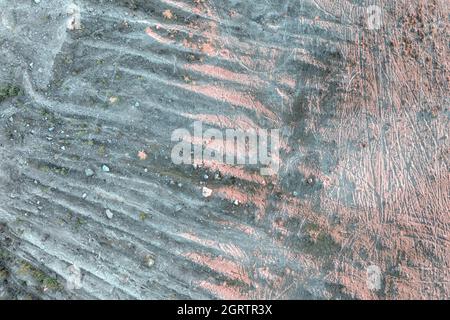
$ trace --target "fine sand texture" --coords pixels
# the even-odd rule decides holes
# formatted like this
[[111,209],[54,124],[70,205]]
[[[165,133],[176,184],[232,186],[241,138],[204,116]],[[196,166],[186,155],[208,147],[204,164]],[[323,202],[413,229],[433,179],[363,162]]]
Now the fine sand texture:
[[[449,102],[449,1],[442,0],[65,0],[0,0],[0,299],[450,299]],[[195,165],[175,164],[171,159],[173,131],[181,127],[191,131],[195,122],[201,120],[205,129],[280,129],[279,173],[266,176],[256,167],[207,161]],[[377,29],[367,8],[373,4],[382,10],[382,19]],[[201,146],[209,143],[200,138],[192,142]]]

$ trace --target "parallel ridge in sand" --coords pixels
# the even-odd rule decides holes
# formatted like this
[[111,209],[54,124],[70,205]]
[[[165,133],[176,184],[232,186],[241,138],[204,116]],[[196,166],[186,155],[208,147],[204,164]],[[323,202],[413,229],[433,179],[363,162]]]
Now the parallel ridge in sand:
[[[366,1],[292,0],[121,1],[54,0],[37,3],[0,1],[0,85],[13,84],[22,89],[22,97],[2,97],[0,125],[0,298],[118,298],[122,299],[243,298],[390,298],[449,298],[449,205],[448,20],[446,1],[375,1],[385,13],[381,30],[367,30]],[[211,128],[282,129],[281,169],[278,176],[265,177],[252,167],[208,163],[200,167],[174,165],[170,160],[173,129],[188,128],[198,119]],[[366,284],[368,267],[376,266],[383,272],[379,288]],[[211,198],[202,197],[203,185],[212,190]],[[139,159],[138,151],[144,151],[147,159]]]

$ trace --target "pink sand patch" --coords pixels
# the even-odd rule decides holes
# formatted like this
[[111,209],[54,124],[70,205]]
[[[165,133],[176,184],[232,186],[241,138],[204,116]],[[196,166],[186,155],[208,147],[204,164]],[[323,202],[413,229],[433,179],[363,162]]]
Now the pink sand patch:
[[200,281],[199,286],[215,294],[222,299],[227,300],[244,300],[248,298],[246,295],[242,294],[238,288],[230,286],[226,284],[225,283],[221,285],[213,284],[209,282],[205,281]]
[[255,101],[251,95],[244,93],[236,91],[215,86],[199,85],[195,85],[179,84],[178,86],[185,89],[214,99],[220,101],[228,103],[232,105],[242,107],[247,109],[252,110],[262,115],[266,116],[273,121],[277,121],[278,119],[275,114],[271,111],[259,101]]
[[174,42],[171,40],[169,40],[161,36],[151,29],[151,27],[147,27],[145,30],[146,34],[152,38],[156,41],[161,43],[164,44],[171,44]]
[[231,279],[238,280],[250,285],[251,281],[245,271],[241,266],[234,262],[226,259],[222,257],[215,258],[204,255],[197,253],[192,252],[184,255],[192,261],[196,263],[207,267],[219,273],[221,273],[231,278]]
[[239,83],[243,85],[248,86],[259,87],[265,83],[258,78],[250,76],[249,75],[233,72],[223,68],[215,66],[209,65],[190,64],[186,64],[185,68],[192,71],[198,72],[205,75],[217,78],[218,79]]

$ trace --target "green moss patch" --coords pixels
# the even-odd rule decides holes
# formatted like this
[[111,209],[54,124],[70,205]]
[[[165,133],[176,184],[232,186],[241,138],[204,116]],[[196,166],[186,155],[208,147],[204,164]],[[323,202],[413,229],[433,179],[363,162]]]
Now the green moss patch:
[[9,98],[16,97],[22,94],[22,91],[20,87],[10,84],[6,85],[0,86],[0,102],[2,102],[7,99]]

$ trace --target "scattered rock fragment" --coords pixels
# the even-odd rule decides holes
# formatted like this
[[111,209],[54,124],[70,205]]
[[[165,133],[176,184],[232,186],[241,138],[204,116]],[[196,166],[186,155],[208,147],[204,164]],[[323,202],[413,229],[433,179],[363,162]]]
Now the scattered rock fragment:
[[107,165],[103,164],[101,168],[103,172],[110,172],[110,169]]
[[85,175],[88,177],[90,177],[94,175],[95,174],[93,170],[88,168],[89,169],[85,169]]
[[113,217],[113,215],[112,210],[111,212],[108,208],[105,212],[108,219],[112,219]]
[[163,17],[168,20],[170,20],[174,19],[174,15],[170,9],[168,9],[163,12]]
[[113,96],[109,98],[109,100],[110,104],[114,104],[118,101],[118,97],[117,96]]
[[153,257],[149,255],[147,255],[144,260],[145,261],[145,265],[150,268],[155,264],[155,261]]
[[203,187],[202,189],[202,193],[203,197],[207,198],[211,196],[212,194],[212,190],[206,187]]
[[147,154],[146,152],[142,150],[143,151],[139,151],[138,154],[138,158],[141,160],[146,160],[147,158]]

